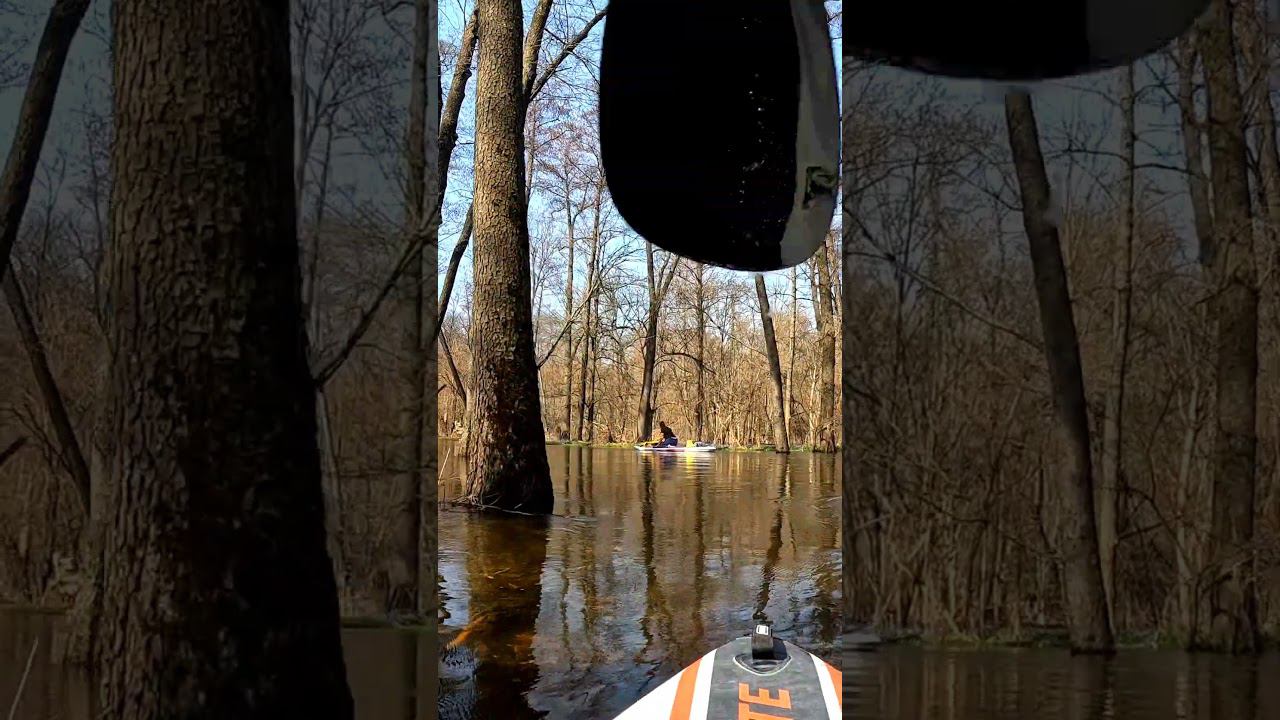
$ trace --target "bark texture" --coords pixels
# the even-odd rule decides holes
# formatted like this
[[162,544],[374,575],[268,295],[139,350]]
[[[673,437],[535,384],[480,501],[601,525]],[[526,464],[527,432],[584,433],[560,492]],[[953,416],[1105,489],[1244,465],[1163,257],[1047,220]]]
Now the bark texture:
[[170,718],[351,718],[353,710],[341,652],[334,574],[327,554],[313,391],[303,322],[291,158],[289,7],[287,0],[211,0],[193,8],[159,0],[118,0],[113,7],[116,141],[112,151],[110,298],[112,358],[108,395],[116,449],[107,462],[112,491],[103,552],[103,611],[98,654],[102,716],[127,720]]

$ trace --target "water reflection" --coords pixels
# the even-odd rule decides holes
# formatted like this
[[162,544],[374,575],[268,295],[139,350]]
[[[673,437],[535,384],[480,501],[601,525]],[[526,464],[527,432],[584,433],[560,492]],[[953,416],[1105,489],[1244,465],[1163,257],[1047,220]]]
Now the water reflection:
[[[79,669],[56,663],[57,649],[65,639],[66,617],[59,613],[0,607],[0,716],[16,720],[102,720],[102,715],[96,708],[92,679]],[[427,633],[382,629],[344,629],[342,639],[349,684],[355,703],[355,720],[429,720],[437,717],[432,668],[437,649],[436,639]]]
[[1056,650],[928,651],[906,648],[884,648],[880,652],[847,657],[845,677],[846,712],[861,720],[921,720],[940,717],[950,720],[1011,720],[1029,718],[1048,720],[1253,720],[1280,717],[1280,684],[1259,684],[1259,677],[1280,677],[1280,655],[1246,658],[1148,650],[1125,651],[1112,658],[1077,656]]
[[[440,564],[443,586],[441,718],[609,718],[706,651],[747,630],[754,617],[774,622],[777,632],[838,665],[840,555],[839,481],[832,456],[798,455],[792,458],[760,453],[639,453],[630,449],[549,447],[557,514],[538,525],[528,518],[480,515],[442,505]],[[460,494],[457,465],[442,468],[442,498]]]

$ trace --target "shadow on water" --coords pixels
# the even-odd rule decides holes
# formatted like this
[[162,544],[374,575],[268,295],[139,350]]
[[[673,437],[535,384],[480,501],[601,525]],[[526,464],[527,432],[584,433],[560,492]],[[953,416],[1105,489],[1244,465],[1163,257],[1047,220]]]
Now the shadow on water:
[[[781,635],[836,663],[839,638],[839,486],[834,457],[759,453],[638,453],[634,450],[552,446],[548,450],[556,497],[555,515],[540,522],[524,517],[473,513],[443,504],[440,517],[442,596],[441,718],[610,718],[703,653],[748,630],[753,619],[768,619]],[[441,498],[446,501],[461,494],[457,466],[442,468]]]
[[1261,720],[1280,717],[1280,684],[1260,682],[1260,678],[1280,678],[1280,653],[1254,658],[1191,654],[1175,651],[1125,650],[1113,658],[1073,656],[1064,650],[976,650],[930,651],[911,648],[883,648],[877,653],[849,655],[845,662],[845,713],[860,720],[922,720],[942,717],[951,720],[1021,720],[1028,717],[1044,720]]

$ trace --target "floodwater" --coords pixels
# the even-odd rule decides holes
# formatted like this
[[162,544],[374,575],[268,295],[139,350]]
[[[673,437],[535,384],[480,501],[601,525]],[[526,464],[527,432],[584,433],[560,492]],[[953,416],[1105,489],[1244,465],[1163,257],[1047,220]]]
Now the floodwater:
[[[64,617],[54,613],[0,608],[0,717],[16,720],[99,720],[101,714],[95,711],[91,682],[82,671],[55,664],[52,651],[61,634],[57,629]],[[345,629],[342,634],[345,660],[358,720],[427,720],[435,717],[435,709],[429,705],[429,663],[435,651],[435,640],[427,634],[385,629]]]
[[1158,650],[1125,650],[1111,658],[1072,656],[1064,650],[1023,649],[938,651],[888,646],[873,653],[847,653],[844,669],[845,716],[865,720],[1268,720],[1280,717],[1280,655],[1273,653],[1256,659]]
[[472,513],[446,503],[461,494],[461,464],[442,442],[440,536],[442,591],[440,720],[538,718],[608,720],[703,653],[749,631],[755,617],[769,620],[777,634],[839,666],[840,602],[840,487],[836,456],[800,454],[789,457],[767,453],[655,454],[626,449],[550,446],[548,450],[556,497],[555,516],[547,518]]

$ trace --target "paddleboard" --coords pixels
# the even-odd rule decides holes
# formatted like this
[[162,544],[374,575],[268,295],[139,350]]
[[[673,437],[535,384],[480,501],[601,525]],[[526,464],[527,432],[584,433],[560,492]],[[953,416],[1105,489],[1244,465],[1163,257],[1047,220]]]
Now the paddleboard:
[[717,446],[706,444],[691,446],[675,446],[661,447],[645,445],[634,445],[635,449],[639,451],[670,452],[713,452],[717,450]]
[[774,637],[768,625],[758,625],[749,636],[738,638],[704,655],[672,677],[615,718],[621,720],[834,720],[842,717],[841,672],[816,656],[790,643]]

